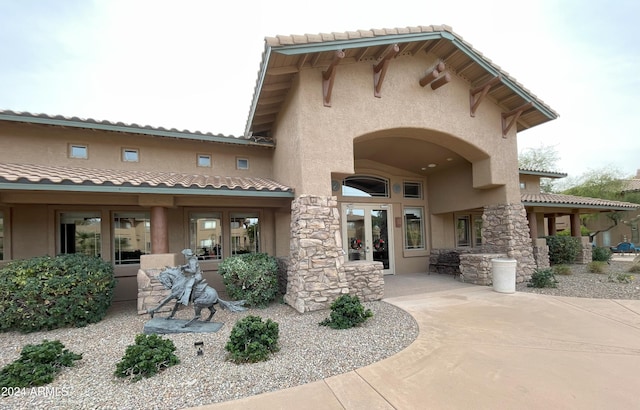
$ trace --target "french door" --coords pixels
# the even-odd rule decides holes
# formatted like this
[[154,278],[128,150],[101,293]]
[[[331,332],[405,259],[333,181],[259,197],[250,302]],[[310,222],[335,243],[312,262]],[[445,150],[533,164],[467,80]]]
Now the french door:
[[384,267],[384,274],[394,274],[392,223],[391,205],[351,204],[342,204],[342,228],[343,246],[349,261],[361,260],[382,262]]

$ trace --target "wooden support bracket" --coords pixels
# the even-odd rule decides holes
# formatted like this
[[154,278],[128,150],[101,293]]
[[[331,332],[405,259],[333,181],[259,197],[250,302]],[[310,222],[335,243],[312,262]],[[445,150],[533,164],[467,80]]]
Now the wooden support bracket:
[[500,74],[499,76],[493,78],[489,80],[485,83],[470,90],[470,96],[469,94],[470,102],[470,116],[475,118],[475,113],[478,107],[484,98],[488,93],[493,86],[500,82],[502,78]]
[[425,87],[425,86],[433,81],[443,72],[445,68],[445,64],[442,62],[438,62],[434,67],[427,71],[427,74],[420,79],[419,83],[421,87]]
[[344,58],[345,54],[344,50],[338,50],[335,54],[333,59],[327,70],[322,72],[323,78],[322,87],[323,85],[323,103],[325,107],[331,107],[331,97],[333,85],[335,77],[335,69],[340,60]]
[[399,52],[399,46],[396,44],[394,44],[386,51],[383,58],[377,64],[373,66],[374,92],[374,96],[380,99],[381,95],[381,89],[388,67],[390,60],[396,56]]
[[[517,121],[522,113],[533,106],[533,102],[529,102],[511,111],[506,113],[502,113],[502,130],[503,138],[506,138],[507,134],[512,127]],[[511,116],[511,120],[507,123],[507,119]]]

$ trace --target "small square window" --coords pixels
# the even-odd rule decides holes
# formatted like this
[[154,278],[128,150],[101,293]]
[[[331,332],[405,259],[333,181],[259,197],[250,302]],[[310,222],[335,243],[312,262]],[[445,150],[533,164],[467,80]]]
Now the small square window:
[[212,166],[211,155],[205,154],[198,154],[197,157],[197,166],[200,167],[206,167],[210,168]]
[[404,182],[404,198],[408,198],[421,199],[422,197],[422,184],[419,182]]
[[138,149],[124,148],[122,151],[122,160],[126,162],[138,162],[139,160],[139,153]]
[[71,158],[86,159],[88,158],[88,147],[85,145],[84,145],[73,144],[69,145],[69,155]]
[[520,182],[520,189],[526,189],[526,183],[524,182]]
[[250,169],[249,168],[249,160],[245,158],[237,158],[237,169],[242,170]]

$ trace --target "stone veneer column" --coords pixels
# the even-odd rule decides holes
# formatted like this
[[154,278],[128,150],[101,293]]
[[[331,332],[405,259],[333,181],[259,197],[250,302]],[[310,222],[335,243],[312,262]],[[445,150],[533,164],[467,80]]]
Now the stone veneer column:
[[301,313],[325,309],[340,295],[350,293],[343,264],[344,260],[340,230],[340,215],[337,205],[336,197],[303,195],[292,201],[291,223],[290,256],[287,272],[287,291],[284,297],[284,301]]
[[484,208],[482,234],[485,251],[493,253],[506,253],[508,258],[517,260],[516,282],[518,283],[529,280],[536,266],[533,255],[533,250],[526,211],[523,205],[519,204],[507,204],[489,205]]

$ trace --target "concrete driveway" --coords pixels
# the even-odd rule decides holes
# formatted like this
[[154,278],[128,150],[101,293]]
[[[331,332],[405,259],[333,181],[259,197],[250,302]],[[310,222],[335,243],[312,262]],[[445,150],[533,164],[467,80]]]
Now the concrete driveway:
[[522,293],[504,294],[495,292],[489,287],[460,284],[442,276],[421,274],[389,278],[388,293],[392,296],[384,300],[409,312],[419,324],[419,336],[407,349],[385,360],[351,372],[301,386],[224,403],[199,407],[205,409],[546,409],[640,409],[640,301],[569,298]]

